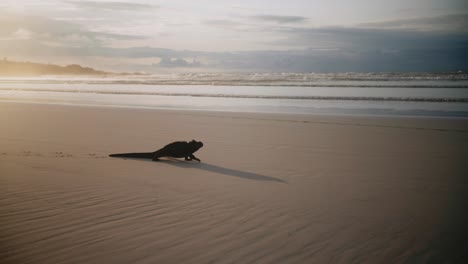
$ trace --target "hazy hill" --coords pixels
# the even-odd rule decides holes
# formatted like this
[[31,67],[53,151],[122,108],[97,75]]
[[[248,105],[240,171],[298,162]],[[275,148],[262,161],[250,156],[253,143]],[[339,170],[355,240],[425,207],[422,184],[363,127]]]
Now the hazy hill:
[[75,64],[64,66],[55,65],[51,64],[46,64],[27,62],[21,62],[11,61],[4,59],[0,61],[0,76],[26,76],[49,75],[99,75],[112,74],[108,72],[99,71],[89,67],[83,67],[79,65]]

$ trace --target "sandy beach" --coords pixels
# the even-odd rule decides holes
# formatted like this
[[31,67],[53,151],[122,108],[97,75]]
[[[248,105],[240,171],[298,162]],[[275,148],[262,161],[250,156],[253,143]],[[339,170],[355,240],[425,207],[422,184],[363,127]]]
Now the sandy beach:
[[[464,119],[293,115],[174,111],[105,107],[88,107],[23,103],[0,102],[0,263],[429,263],[462,263],[468,243],[468,164],[468,122]],[[171,142],[192,139],[203,141],[204,147],[195,153],[202,163],[171,159],[156,162],[107,157],[110,153],[154,151]]]

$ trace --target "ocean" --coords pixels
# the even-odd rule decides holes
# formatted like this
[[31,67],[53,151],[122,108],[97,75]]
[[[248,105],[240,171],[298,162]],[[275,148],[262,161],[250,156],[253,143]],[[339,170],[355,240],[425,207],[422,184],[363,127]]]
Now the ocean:
[[303,114],[412,116],[451,117],[468,117],[468,74],[458,73],[336,73],[332,74],[310,73],[193,73],[189,74],[119,75],[100,77],[63,77],[53,76],[31,77],[0,77],[0,101],[7,101],[99,106],[191,110],[196,111],[216,111]]

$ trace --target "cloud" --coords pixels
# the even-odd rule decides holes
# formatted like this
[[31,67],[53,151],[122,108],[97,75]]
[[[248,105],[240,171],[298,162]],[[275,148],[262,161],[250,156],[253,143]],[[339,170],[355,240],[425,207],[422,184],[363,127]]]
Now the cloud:
[[304,22],[308,19],[306,17],[298,16],[291,16],[273,15],[255,15],[257,16],[252,16],[253,19],[262,21],[271,22],[282,24],[293,23],[299,23]]
[[24,40],[31,39],[33,34],[32,32],[28,30],[23,28],[20,28],[17,30],[12,34],[14,40],[15,39],[22,39]]
[[60,44],[64,46],[75,46],[79,45],[99,47],[103,45],[105,41],[114,40],[128,40],[143,39],[146,37],[120,34],[116,34],[103,32],[97,32],[91,31],[78,24],[67,21],[60,21],[43,17],[33,16],[23,16],[7,14],[3,14],[0,18],[1,29],[0,30],[0,39],[17,39],[30,40],[30,44],[34,46],[39,43],[44,42]]
[[179,68],[196,67],[200,67],[202,66],[200,62],[194,59],[190,62],[185,59],[181,58],[173,58],[163,57],[160,62],[156,64],[153,64],[153,66],[160,67],[174,67]]
[[264,32],[268,31],[267,27],[263,25],[248,23],[241,21],[226,19],[217,19],[213,20],[207,20],[203,22],[204,25],[221,28],[227,30],[231,30],[233,31],[246,33],[247,32]]
[[[468,35],[458,32],[428,32],[401,30],[366,29],[360,28],[320,28],[318,29],[290,29],[285,32],[288,37],[280,41],[279,45],[296,45],[304,47],[309,46],[308,52],[304,52],[301,56],[290,54],[284,57],[283,65],[270,61],[269,66],[275,68],[288,68],[300,71],[304,70],[311,71],[367,71],[371,72],[378,71],[455,71],[461,69],[468,70]],[[286,62],[291,64],[287,67],[283,67]]]
[[[278,38],[268,42],[279,47],[290,47],[284,51],[259,51],[217,54],[218,68],[266,71],[332,72],[363,71],[447,71],[468,70],[468,34],[466,34],[466,27],[452,27],[452,25],[459,25],[464,17],[457,15],[423,19],[403,20],[361,25],[353,27],[329,27],[311,28],[284,26],[271,27],[270,30],[276,31]],[[452,30],[440,30],[449,26]],[[420,30],[423,25],[425,30]]]
[[210,25],[219,26],[224,27],[235,28],[243,24],[236,21],[227,19],[214,19],[212,20],[208,20],[204,21],[205,24]]
[[367,50],[340,49],[336,50],[317,50],[313,49],[303,50],[275,51],[262,51],[244,52],[232,54],[220,54],[217,68],[246,71],[287,72],[380,72],[411,71],[415,72],[428,71],[447,71],[468,70],[468,55],[460,48],[453,48],[435,47],[427,49],[408,49],[396,51],[394,50],[377,50],[373,49]]
[[429,18],[412,19],[363,24],[353,27],[331,27],[309,28],[285,27],[277,28],[278,34],[283,37],[273,41],[271,43],[278,46],[287,46],[299,48],[330,49],[344,49],[354,51],[387,51],[391,50],[395,51],[414,50],[445,49],[455,49],[459,50],[468,48],[468,15],[451,15]]
[[69,1],[69,2],[77,7],[82,8],[92,9],[111,10],[124,11],[133,10],[131,11],[140,10],[145,10],[158,8],[158,6],[154,5],[137,3],[123,2],[108,2],[86,1]]
[[443,16],[431,17],[397,20],[369,23],[359,24],[358,27],[366,28],[391,29],[409,30],[422,31],[449,31],[468,32],[468,14],[455,14],[451,15],[447,15]]

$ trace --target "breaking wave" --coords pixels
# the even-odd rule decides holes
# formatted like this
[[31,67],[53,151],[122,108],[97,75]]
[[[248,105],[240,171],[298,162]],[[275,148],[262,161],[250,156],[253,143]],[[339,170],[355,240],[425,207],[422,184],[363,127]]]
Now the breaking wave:
[[131,84],[154,85],[204,85],[227,86],[287,86],[310,87],[381,87],[385,88],[400,87],[423,88],[431,87],[438,88],[468,88],[468,74],[459,72],[453,73],[187,73],[120,75],[111,75],[98,77],[64,76],[52,76],[30,77],[21,78],[17,77],[6,77],[0,78],[0,84],[13,83],[56,84],[58,83],[79,84]]
[[128,95],[168,96],[189,97],[223,98],[254,99],[275,99],[298,100],[335,100],[342,101],[340,100],[353,101],[396,101],[419,102],[468,102],[468,96],[459,98],[455,97],[446,97],[442,98],[438,97],[408,97],[386,96],[344,96],[322,95],[314,95],[310,96],[304,95],[271,95],[239,94],[200,93],[181,93],[141,91],[133,91],[125,90],[127,91],[109,90],[88,90],[80,89],[76,90],[72,89],[47,89],[42,88],[26,89],[4,88],[0,88],[0,91],[37,92],[77,93],[81,94],[85,93],[90,94]]

